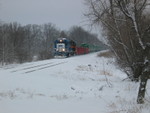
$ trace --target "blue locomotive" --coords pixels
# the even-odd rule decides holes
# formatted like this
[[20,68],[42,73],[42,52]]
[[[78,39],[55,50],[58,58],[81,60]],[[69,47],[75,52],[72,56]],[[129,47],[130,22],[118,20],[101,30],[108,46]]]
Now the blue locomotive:
[[57,38],[59,39],[55,40],[54,45],[54,57],[68,57],[76,54],[76,43],[72,40],[71,40],[64,38]]

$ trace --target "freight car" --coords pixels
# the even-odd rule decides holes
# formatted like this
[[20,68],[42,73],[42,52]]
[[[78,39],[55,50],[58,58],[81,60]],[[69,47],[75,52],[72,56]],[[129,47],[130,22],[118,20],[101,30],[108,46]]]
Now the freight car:
[[86,54],[92,52],[96,52],[101,50],[101,47],[93,44],[89,44],[83,43],[79,46],[81,47],[76,47],[77,51],[75,52],[78,54]]
[[79,55],[85,54],[89,53],[89,48],[88,44],[82,44],[78,47],[76,47],[76,54]]

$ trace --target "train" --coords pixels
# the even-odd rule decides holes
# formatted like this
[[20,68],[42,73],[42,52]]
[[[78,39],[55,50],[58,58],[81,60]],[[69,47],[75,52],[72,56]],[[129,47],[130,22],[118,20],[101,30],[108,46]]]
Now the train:
[[72,40],[65,38],[58,38],[58,39],[54,41],[54,57],[68,57],[76,55],[80,55],[89,53],[90,52],[95,52],[100,50],[100,47],[98,46],[89,44],[83,43],[79,46],[77,46],[76,42]]

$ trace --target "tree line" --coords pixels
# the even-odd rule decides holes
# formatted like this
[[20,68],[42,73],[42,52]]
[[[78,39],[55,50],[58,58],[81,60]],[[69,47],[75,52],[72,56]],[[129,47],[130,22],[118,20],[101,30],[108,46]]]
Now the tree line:
[[140,81],[139,93],[138,94],[137,103],[143,103],[145,94],[147,81],[150,77],[150,9],[149,11],[150,0],[85,0],[88,8],[88,10],[85,14],[85,15],[92,23],[92,24],[100,26],[103,28],[103,34],[105,34],[106,39],[108,43],[109,47],[114,53],[116,57],[117,61],[121,68],[128,76],[132,81]]
[[62,36],[67,38],[72,39],[79,45],[82,43],[101,44],[101,42],[97,39],[97,35],[89,32],[85,30],[81,27],[77,26],[73,26],[69,31],[61,31],[57,28],[51,23],[40,25],[33,25],[31,24],[23,26],[16,22],[12,23],[1,23],[0,26],[0,61],[1,65],[4,65],[14,63],[20,63],[33,61],[34,59],[38,60],[42,60],[52,58],[53,56],[53,41]]

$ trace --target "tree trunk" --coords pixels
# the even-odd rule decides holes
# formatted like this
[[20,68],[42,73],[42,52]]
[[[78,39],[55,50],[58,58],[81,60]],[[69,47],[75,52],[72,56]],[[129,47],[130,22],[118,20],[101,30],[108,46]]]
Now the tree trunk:
[[138,82],[140,79],[140,77],[142,73],[143,66],[139,65],[132,67],[134,68],[133,71],[134,74],[132,78],[132,81],[134,81]]
[[6,65],[5,64],[5,37],[3,35],[3,44],[2,49],[3,47],[2,52],[2,66]]
[[141,80],[138,94],[137,101],[138,104],[143,104],[144,102],[145,95],[147,82],[149,77],[150,76],[148,71],[144,71],[142,75],[141,76]]

